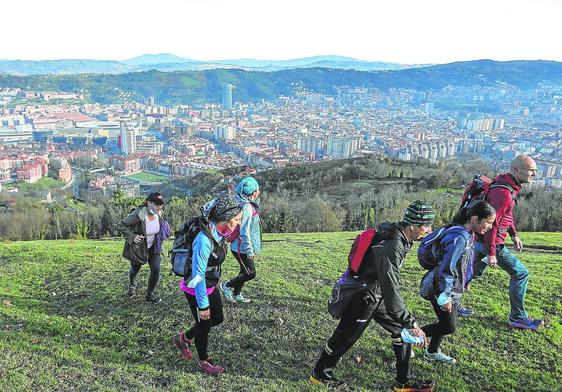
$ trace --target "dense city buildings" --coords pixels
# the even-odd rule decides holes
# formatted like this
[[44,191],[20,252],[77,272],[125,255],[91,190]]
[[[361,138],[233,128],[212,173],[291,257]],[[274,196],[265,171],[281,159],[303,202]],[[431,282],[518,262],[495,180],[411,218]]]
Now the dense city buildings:
[[[165,179],[173,180],[189,177],[205,171],[245,165],[260,168],[274,167],[320,160],[347,158],[371,153],[382,154],[404,160],[446,161],[462,157],[477,157],[486,161],[496,170],[505,170],[509,161],[519,154],[529,154],[537,160],[539,171],[538,183],[562,188],[562,87],[544,87],[540,90],[524,91],[505,85],[498,87],[464,87],[448,86],[438,91],[338,87],[334,96],[328,96],[297,87],[294,96],[281,96],[274,102],[234,102],[234,85],[224,84],[222,88],[222,105],[210,103],[199,106],[180,105],[168,106],[158,105],[153,96],[141,103],[125,97],[122,104],[87,103],[82,95],[62,92],[0,89],[0,181],[4,184],[16,181],[32,182],[48,175],[66,184],[78,180],[82,161],[103,162],[113,171],[109,182],[107,173],[96,174],[105,180],[82,185],[93,195],[121,186],[134,193],[131,182],[150,184]],[[143,181],[133,176],[140,172],[147,173]]]

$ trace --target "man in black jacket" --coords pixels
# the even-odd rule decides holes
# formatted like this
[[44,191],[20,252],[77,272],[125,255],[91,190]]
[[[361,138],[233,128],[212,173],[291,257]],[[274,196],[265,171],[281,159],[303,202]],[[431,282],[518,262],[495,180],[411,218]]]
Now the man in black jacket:
[[408,335],[417,337],[422,341],[416,345],[425,346],[426,340],[425,334],[419,327],[414,317],[407,310],[400,292],[400,270],[413,241],[420,239],[431,230],[435,215],[431,205],[421,201],[416,201],[407,208],[403,221],[395,223],[386,222],[380,225],[371,246],[366,253],[357,274],[360,280],[368,283],[370,287],[369,293],[360,293],[350,303],[344,311],[337,327],[327,342],[315,367],[310,378],[311,383],[325,385],[335,389],[344,388],[345,384],[334,377],[333,371],[338,361],[353,345],[363,333],[372,319],[392,334],[392,344],[396,359],[396,381],[393,387],[395,392],[430,392],[434,385],[434,381],[413,379],[410,373],[411,344],[402,339]]

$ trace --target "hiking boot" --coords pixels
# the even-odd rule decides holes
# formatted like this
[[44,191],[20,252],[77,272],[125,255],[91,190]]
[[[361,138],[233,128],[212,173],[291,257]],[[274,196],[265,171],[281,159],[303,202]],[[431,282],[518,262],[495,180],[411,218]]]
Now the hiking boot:
[[426,360],[433,362],[437,362],[452,365],[456,364],[456,359],[452,357],[446,355],[440,351],[438,351],[435,353],[430,353],[427,349],[425,350],[424,351],[423,358]]
[[226,302],[235,303],[237,302],[236,299],[235,299],[231,288],[227,287],[225,283],[223,283],[225,282],[221,283],[219,287],[223,294],[224,298]]
[[154,293],[150,293],[145,296],[145,300],[147,303],[151,303],[156,304],[161,302],[163,300],[155,294]]
[[136,291],[137,285],[136,283],[130,283],[128,289],[127,295],[129,299],[131,299],[136,295]]
[[234,300],[238,303],[246,304],[251,302],[251,300],[247,298],[245,298],[242,294],[238,294],[233,296]]
[[458,304],[457,307],[457,312],[458,316],[464,317],[468,317],[474,315],[474,313],[472,309],[466,308],[464,307],[460,304]]
[[173,337],[173,342],[180,351],[181,352],[184,359],[188,360],[192,359],[193,356],[191,351],[190,350],[190,345],[192,344],[192,340],[188,339],[185,338],[184,332],[179,332],[181,333]]
[[348,385],[344,382],[339,380],[334,377],[332,372],[324,372],[323,376],[318,375],[314,370],[309,378],[310,383],[314,385],[324,385],[330,389],[339,390],[345,389]]
[[508,326],[515,329],[526,329],[535,331],[544,325],[544,320],[535,320],[533,317],[529,316],[526,318],[512,318],[510,315],[508,321]]
[[208,359],[204,361],[202,360],[198,360],[197,365],[198,369],[209,375],[218,375],[224,373],[225,369],[222,367],[213,363],[210,359]]
[[395,382],[393,388],[394,392],[431,392],[435,386],[435,382],[431,380],[410,379],[405,383]]

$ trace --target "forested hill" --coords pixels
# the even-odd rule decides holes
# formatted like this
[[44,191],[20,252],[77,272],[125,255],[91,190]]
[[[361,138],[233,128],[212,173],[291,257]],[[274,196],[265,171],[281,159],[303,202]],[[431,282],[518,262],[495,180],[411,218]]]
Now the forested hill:
[[549,61],[521,61],[499,62],[488,60],[479,60],[392,71],[365,72],[352,70],[318,68],[285,70],[276,72],[255,72],[236,69],[217,69],[202,71],[178,72],[164,72],[154,71],[120,74],[116,75],[104,74],[63,75],[51,76],[0,76],[0,88],[7,87],[37,90],[53,90],[75,92],[84,92],[90,100],[101,103],[119,102],[124,93],[132,93],[133,99],[141,99],[154,95],[160,104],[193,104],[207,102],[220,102],[223,83],[230,83],[236,86],[236,100],[243,102],[255,101],[263,99],[272,100],[282,95],[292,95],[296,88],[305,88],[311,91],[330,94],[334,94],[336,86],[369,87],[382,89],[397,88],[408,88],[424,91],[428,89],[440,89],[448,85],[467,86],[497,86],[506,84],[525,89],[531,89],[541,85],[562,85],[562,63]]

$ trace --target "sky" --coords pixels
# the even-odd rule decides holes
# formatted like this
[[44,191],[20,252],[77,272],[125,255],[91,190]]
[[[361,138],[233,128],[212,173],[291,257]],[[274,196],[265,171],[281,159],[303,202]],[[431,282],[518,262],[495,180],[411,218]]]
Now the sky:
[[1,5],[0,32],[0,59],[42,60],[47,59],[89,59],[122,60],[149,53],[169,53],[195,60],[208,60],[248,58],[281,60],[319,55],[338,55],[373,61],[385,61],[406,64],[444,63],[488,58],[501,61],[522,59],[533,60],[537,59],[562,61],[562,0],[271,0],[4,0]]

